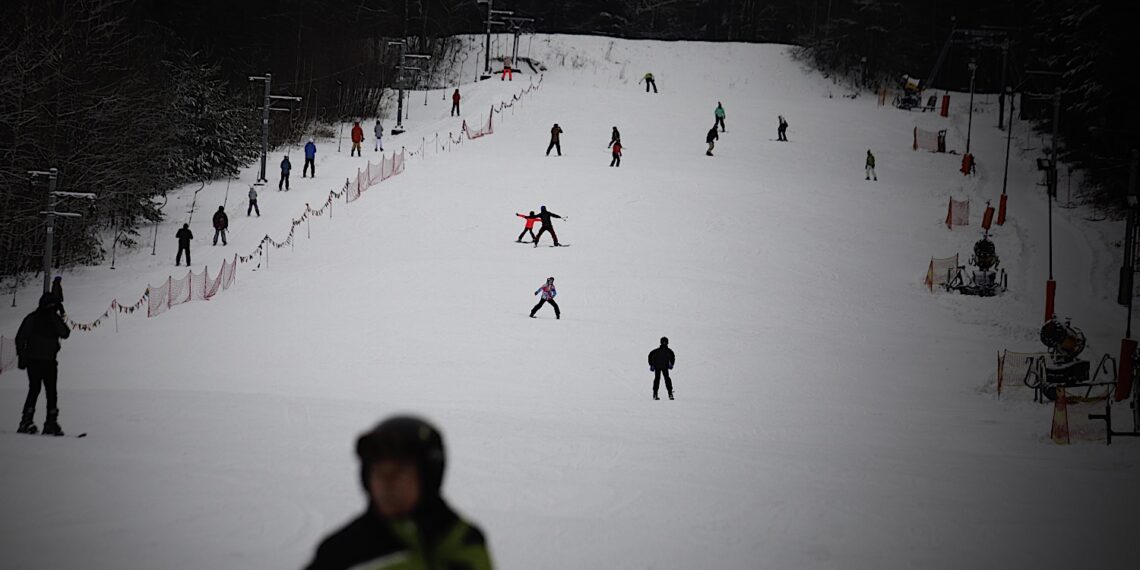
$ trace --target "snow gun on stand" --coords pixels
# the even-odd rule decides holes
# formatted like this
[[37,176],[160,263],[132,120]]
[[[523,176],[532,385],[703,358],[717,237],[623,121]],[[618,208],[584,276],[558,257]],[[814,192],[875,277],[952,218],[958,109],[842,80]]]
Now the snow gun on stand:
[[922,90],[919,79],[911,77],[908,75],[903,75],[900,81],[901,93],[896,95],[892,102],[895,107],[904,110],[911,110],[917,108],[921,108],[921,94]]
[[1004,269],[995,271],[1000,262],[993,242],[988,239],[988,234],[984,234],[981,240],[975,243],[973,256],[969,260],[969,264],[978,268],[969,272],[969,282],[966,282],[966,266],[959,266],[955,269],[954,274],[943,286],[947,291],[956,291],[965,295],[988,297],[996,295],[998,291],[1005,291],[1008,287],[1008,280]]
[[1056,400],[1058,388],[1086,388],[1085,397],[1089,396],[1093,388],[1099,386],[1114,386],[1116,382],[1116,362],[1110,354],[1104,354],[1094,372],[1091,368],[1090,361],[1078,358],[1087,346],[1086,337],[1080,329],[1072,325],[1069,318],[1063,322],[1054,315],[1040,330],[1040,339],[1047,348],[1049,357],[1042,356],[1027,370],[1024,383],[1050,401]]

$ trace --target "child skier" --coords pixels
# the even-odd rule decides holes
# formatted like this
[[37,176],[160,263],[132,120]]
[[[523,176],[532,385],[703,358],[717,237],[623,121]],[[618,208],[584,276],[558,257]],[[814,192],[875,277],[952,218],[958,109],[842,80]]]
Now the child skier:
[[719,137],[717,131],[715,123],[714,126],[708,132],[706,136],[706,141],[708,145],[708,148],[706,152],[706,156],[713,156],[712,150],[713,150],[715,145],[714,141],[718,140]]
[[528,233],[529,233],[532,241],[536,240],[537,238],[533,231],[533,225],[538,218],[535,215],[534,211],[530,211],[528,216],[516,212],[516,216],[524,218],[525,222],[524,230],[520,233],[516,241],[522,244],[522,237]]
[[351,130],[352,147],[350,151],[350,158],[354,152],[358,157],[361,156],[361,144],[363,140],[363,130],[358,121],[353,123],[354,124]]
[[620,163],[622,148],[620,141],[616,141],[611,145],[612,151],[612,157],[610,165],[612,167],[620,167]]
[[541,294],[539,303],[534,306],[530,312],[529,316],[535,319],[535,314],[545,303],[549,303],[554,309],[556,315],[556,319],[560,319],[560,308],[554,300],[556,293],[554,282],[554,277],[549,277],[544,285],[534,292],[535,296]]

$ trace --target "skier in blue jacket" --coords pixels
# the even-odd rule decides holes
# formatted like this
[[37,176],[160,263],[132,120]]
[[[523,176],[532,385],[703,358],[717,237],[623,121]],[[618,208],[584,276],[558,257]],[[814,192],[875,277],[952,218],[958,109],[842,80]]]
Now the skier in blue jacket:
[[287,155],[283,159],[280,166],[281,170],[281,178],[279,182],[279,192],[283,187],[287,192],[289,189],[289,176],[291,169],[291,164]]
[[305,161],[304,163],[302,177],[305,177],[306,171],[307,173],[311,167],[310,177],[315,177],[315,159],[316,147],[313,139],[311,137],[304,148],[305,156]]

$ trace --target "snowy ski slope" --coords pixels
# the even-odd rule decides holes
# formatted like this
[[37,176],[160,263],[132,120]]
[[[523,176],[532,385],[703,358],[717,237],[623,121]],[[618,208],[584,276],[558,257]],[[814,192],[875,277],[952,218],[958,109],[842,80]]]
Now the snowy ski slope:
[[[995,352],[1036,349],[1047,273],[1044,196],[1019,123],[1010,172],[1010,221],[993,233],[1012,291],[990,300],[929,293],[921,283],[930,256],[970,255],[984,202],[1000,194],[1005,140],[996,128],[995,103],[979,95],[971,145],[980,161],[976,178],[957,173],[958,156],[911,151],[912,127],[948,128],[950,149],[965,148],[966,97],[954,93],[950,119],[877,106],[874,97],[842,98],[848,91],[795,62],[788,46],[614,40],[596,37],[536,36],[530,54],[548,67],[541,89],[495,119],[495,134],[408,162],[406,171],[311,224],[312,238],[273,253],[269,268],[240,267],[235,288],[152,319],[136,314],[66,340],[60,356],[62,426],[85,440],[0,436],[0,568],[298,568],[307,562],[318,540],[364,507],[352,445],[357,435],[391,412],[416,411],[442,426],[450,455],[444,491],[455,507],[484,527],[498,567],[530,569],[635,568],[1125,568],[1140,467],[1136,442],[1056,446],[1047,439],[1051,408],[993,394]],[[1089,224],[1077,210],[1055,212],[1057,306],[1090,336],[1089,356],[1116,350],[1125,312],[1114,304],[1119,224]],[[320,140],[316,180],[293,177],[292,192],[262,191],[262,218],[243,217],[251,168],[229,187],[230,247],[209,247],[209,216],[226,198],[224,180],[199,191],[192,223],[196,267],[249,253],[264,234],[280,239],[308,200],[317,206],[365,161]],[[115,272],[103,266],[64,273],[68,308],[81,323],[173,274],[174,230],[187,220],[194,187],[172,197],[156,248],[120,256]],[[387,141],[387,150],[458,130],[445,90],[410,94],[409,132]],[[462,83],[464,117],[473,126],[534,76],[519,73],[513,82]],[[646,355],[664,334],[677,354],[676,401],[653,401]],[[516,244],[522,213],[542,206],[570,218],[555,225],[565,249]],[[0,412],[14,430],[26,386],[22,372],[0,374]],[[0,309],[0,333],[11,337],[37,296],[33,286]],[[532,291],[554,275],[563,319],[546,308],[531,320]],[[949,230],[942,224],[948,196],[972,199],[972,226]],[[727,108],[727,128],[710,159],[703,143],[718,100]],[[610,127],[619,127],[625,149],[621,168],[608,168]],[[551,126],[563,127],[562,157],[543,157]],[[876,154],[879,182],[863,181],[866,149]],[[775,143],[777,113],[789,119],[789,143]],[[653,71],[661,93],[647,95],[636,80]],[[280,151],[269,158],[273,188]]]

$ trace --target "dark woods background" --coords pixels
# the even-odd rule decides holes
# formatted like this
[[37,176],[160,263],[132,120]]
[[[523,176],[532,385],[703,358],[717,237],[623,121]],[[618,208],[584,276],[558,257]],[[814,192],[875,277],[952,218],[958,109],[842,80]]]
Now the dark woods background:
[[[114,240],[125,248],[136,244],[142,227],[157,220],[164,193],[180,185],[227,177],[259,155],[261,83],[248,81],[248,75],[274,74],[274,93],[302,96],[289,113],[274,113],[271,145],[292,142],[334,121],[376,116],[381,93],[394,85],[394,52],[386,49],[388,39],[407,38],[413,52],[447,55],[447,35],[481,32],[484,9],[472,0],[10,0],[0,3],[0,276],[27,275],[38,270],[42,254],[44,189],[31,187],[26,170],[59,168],[60,190],[98,193],[94,203],[63,200],[59,209],[82,212],[84,217],[57,222],[57,265],[101,261]],[[1104,4],[1080,0],[902,1],[876,0],[497,0],[494,7],[537,19],[536,31],[601,34],[619,37],[791,43],[801,46],[805,60],[856,89],[892,85],[903,73],[926,78],[956,20],[958,28],[1004,27],[1012,39],[1006,83],[1033,92],[1063,91],[1062,130],[1064,157],[1086,173],[1086,200],[1121,205],[1127,182],[1129,150],[1137,145],[1136,74],[1129,64],[1131,31],[1124,3]],[[977,91],[994,93],[1001,88],[1001,51],[991,46],[956,44],[951,48],[934,88],[968,90],[970,58],[978,62]],[[1039,128],[1050,130],[1051,104],[1026,101],[1024,118],[1040,119]],[[1065,72],[1061,79],[1027,76],[1029,69]]]

